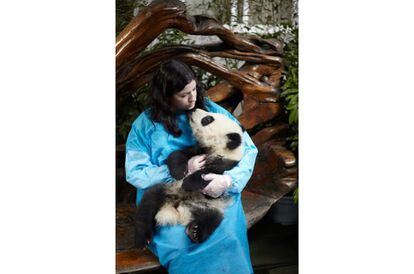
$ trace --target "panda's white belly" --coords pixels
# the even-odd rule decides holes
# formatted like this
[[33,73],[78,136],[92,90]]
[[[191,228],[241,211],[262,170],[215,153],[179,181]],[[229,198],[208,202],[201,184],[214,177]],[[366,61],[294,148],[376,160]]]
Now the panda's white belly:
[[155,218],[157,225],[161,226],[174,225],[181,224],[185,226],[191,221],[191,213],[188,207],[181,205],[180,205],[176,208],[172,205],[167,203],[162,207],[156,215]]

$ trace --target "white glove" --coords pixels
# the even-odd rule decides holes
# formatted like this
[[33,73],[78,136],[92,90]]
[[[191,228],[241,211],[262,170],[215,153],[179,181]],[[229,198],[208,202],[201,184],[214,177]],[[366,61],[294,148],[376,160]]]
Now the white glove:
[[226,189],[230,187],[232,183],[232,178],[228,175],[222,175],[211,173],[208,174],[202,175],[203,180],[210,181],[210,182],[202,191],[202,193],[214,198],[216,198],[222,195],[226,190]]
[[204,167],[206,160],[206,154],[202,154],[200,155],[196,155],[189,159],[187,164],[188,166],[188,170],[187,175],[189,175]]

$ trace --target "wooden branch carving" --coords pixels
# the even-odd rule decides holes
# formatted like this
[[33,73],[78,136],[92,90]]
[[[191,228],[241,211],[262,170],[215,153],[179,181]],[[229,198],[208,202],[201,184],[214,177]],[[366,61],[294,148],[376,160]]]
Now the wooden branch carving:
[[[257,146],[259,151],[253,174],[246,188],[246,190],[256,193],[269,196],[279,200],[280,191],[291,189],[297,184],[297,175],[296,160],[293,154],[285,148],[279,145],[278,141],[271,140],[263,144]],[[275,191],[276,188],[279,191]]]
[[261,54],[281,54],[280,49],[280,44],[269,41],[256,36],[248,36],[244,37],[236,35],[229,30],[225,28],[218,22],[215,19],[200,15],[196,16],[189,16],[185,14],[186,8],[184,4],[177,0],[170,0],[166,1],[158,0],[152,2],[148,7],[144,8],[118,36],[116,43],[116,64],[117,68],[127,60],[144,49],[163,31],[168,28],[176,28],[188,34],[201,35],[216,35],[228,45],[235,49],[242,51],[253,52]]
[[[203,69],[228,81],[233,86],[243,91],[247,94],[250,94],[264,92],[271,92],[276,93],[277,89],[269,83],[255,78],[247,72],[231,70],[224,66],[215,63],[209,55],[202,52],[195,53],[189,52],[175,55],[175,58],[183,61],[190,65],[194,65]],[[150,74],[144,71],[153,70],[159,63],[168,58],[162,55],[157,55],[152,59],[145,59],[136,69],[137,76],[129,75],[135,78],[135,80],[123,80],[128,79],[128,75],[118,81],[118,96],[122,97],[126,96],[136,88],[148,82],[151,78],[152,73]],[[142,75],[139,71],[144,72]]]
[[255,53],[251,53],[228,49],[227,50],[219,51],[217,49],[209,51],[201,48],[203,47],[185,46],[171,46],[154,51],[146,55],[136,59],[132,62],[126,64],[118,70],[118,74],[117,83],[119,87],[119,91],[123,90],[127,83],[130,89],[144,84],[141,79],[143,75],[153,72],[156,67],[164,60],[179,56],[179,55],[192,53],[198,55],[208,56],[209,58],[218,57],[229,58],[248,61],[251,63],[264,63],[273,64],[277,67],[282,67],[282,59],[281,57]]
[[280,123],[273,126],[265,128],[256,133],[252,138],[253,141],[256,146],[258,146],[270,140],[275,138],[279,139],[285,137],[287,132],[289,128],[287,124],[281,123]]
[[[243,74],[246,74],[254,77],[257,79],[262,81],[275,88],[279,87],[281,75],[282,77],[283,66],[276,66],[264,64],[253,64],[247,63],[243,65],[239,71]],[[220,102],[233,95],[238,89],[234,87],[227,81],[223,81],[218,84],[207,91],[209,98],[216,102]],[[251,93],[255,94],[254,92]]]

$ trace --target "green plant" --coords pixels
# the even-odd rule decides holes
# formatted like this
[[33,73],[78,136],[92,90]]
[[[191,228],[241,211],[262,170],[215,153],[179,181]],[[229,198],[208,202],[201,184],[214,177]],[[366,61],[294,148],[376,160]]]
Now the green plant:
[[117,138],[117,143],[120,144],[125,143],[126,139],[131,127],[132,123],[138,116],[141,112],[145,110],[148,105],[149,84],[147,84],[138,88],[129,98],[127,101],[122,104],[122,107],[117,108],[117,116],[116,120],[117,120],[116,126]]
[[295,204],[298,204],[299,198],[299,188],[296,188],[294,191],[293,195],[293,199]]
[[116,35],[118,35],[125,27],[130,21],[133,17],[134,9],[139,7],[145,4],[145,1],[127,0],[116,0]]
[[141,53],[144,54],[162,48],[175,45],[191,45],[195,43],[196,42],[190,39],[189,39],[187,34],[177,29],[167,29],[159,35],[155,40],[151,46],[147,47],[148,48]]
[[[290,42],[285,45],[284,52],[285,70],[283,75],[284,79],[283,83],[281,87],[282,91],[281,96],[285,100],[284,104],[286,111],[288,114],[288,120],[292,131],[292,135],[288,139],[290,142],[290,148],[297,153],[298,145],[298,95],[299,91],[298,78],[298,31],[296,28],[293,32],[293,38]],[[299,187],[294,190],[293,195],[294,202],[297,204],[299,199]]]
[[298,31],[296,28],[293,32],[294,36],[292,40],[284,46],[284,55],[285,69],[283,77],[283,83],[281,87],[282,92],[281,96],[284,101],[285,109],[288,115],[288,121],[293,133],[289,138],[290,146],[293,151],[297,151],[298,143],[298,94],[299,90],[298,81]]

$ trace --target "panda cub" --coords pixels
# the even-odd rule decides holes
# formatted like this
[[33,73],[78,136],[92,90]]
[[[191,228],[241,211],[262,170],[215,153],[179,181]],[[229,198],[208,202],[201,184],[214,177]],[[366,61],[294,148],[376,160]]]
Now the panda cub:
[[[180,224],[186,226],[186,233],[192,242],[197,243],[203,242],[212,234],[223,218],[223,209],[232,201],[229,196],[223,195],[215,199],[204,195],[200,192],[210,182],[203,179],[201,175],[211,173],[222,174],[226,170],[232,169],[242,158],[244,149],[243,144],[243,127],[223,114],[207,112],[200,109],[196,109],[188,113],[189,122],[194,136],[198,143],[193,146],[171,153],[167,159],[167,163],[171,176],[177,180],[169,184],[160,183],[146,190],[137,209],[136,221],[135,244],[137,248],[143,248],[152,238],[155,225],[163,226]],[[198,154],[207,154],[206,161],[204,168],[186,176],[188,159]]]

